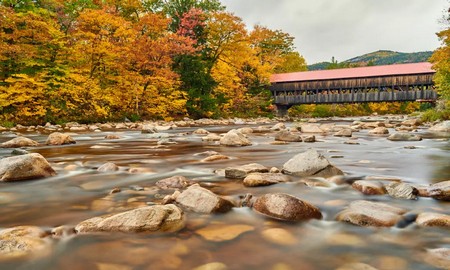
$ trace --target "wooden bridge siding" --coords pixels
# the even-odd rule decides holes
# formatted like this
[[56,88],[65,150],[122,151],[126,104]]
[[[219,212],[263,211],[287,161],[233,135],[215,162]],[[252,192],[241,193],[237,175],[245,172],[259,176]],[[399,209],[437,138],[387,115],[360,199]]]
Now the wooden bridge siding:
[[275,103],[289,105],[298,104],[331,103],[353,103],[376,102],[386,102],[405,101],[428,100],[437,100],[437,93],[434,91],[429,89],[427,90],[401,91],[395,92],[377,92],[355,93],[322,94],[306,95],[278,96],[275,97]]
[[352,89],[361,89],[385,87],[391,87],[389,88],[397,87],[424,86],[433,85],[433,74],[417,74],[419,75],[396,76],[392,76],[369,78],[341,79],[318,81],[292,82],[282,83],[276,83],[271,86],[271,91],[276,92],[310,91]]

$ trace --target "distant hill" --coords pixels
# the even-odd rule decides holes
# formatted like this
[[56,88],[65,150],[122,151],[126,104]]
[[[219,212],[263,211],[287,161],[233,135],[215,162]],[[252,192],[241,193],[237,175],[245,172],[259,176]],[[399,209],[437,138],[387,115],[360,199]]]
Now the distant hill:
[[[338,64],[341,67],[356,67],[372,65],[385,65],[405,63],[409,63],[426,62],[431,56],[433,52],[429,51],[424,52],[408,53],[397,52],[385,50],[381,50],[374,52],[370,53],[360,56],[349,59]],[[322,62],[307,66],[309,70],[323,70],[333,63],[330,62]]]

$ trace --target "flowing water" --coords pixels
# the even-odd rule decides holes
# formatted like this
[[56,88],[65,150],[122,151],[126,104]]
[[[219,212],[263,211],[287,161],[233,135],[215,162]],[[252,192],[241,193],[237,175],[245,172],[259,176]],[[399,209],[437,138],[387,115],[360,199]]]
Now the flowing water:
[[[324,218],[295,224],[269,220],[247,208],[236,208],[227,214],[217,215],[202,215],[187,213],[187,226],[181,232],[170,234],[93,234],[70,236],[52,240],[51,248],[42,256],[0,261],[0,269],[191,269],[212,262],[221,262],[231,269],[336,269],[347,263],[359,262],[368,264],[379,269],[436,269],[425,261],[426,249],[450,248],[450,235],[448,229],[432,228],[419,228],[413,225],[406,228],[363,228],[335,221],[335,215],[352,201],[362,199],[381,201],[417,212],[429,211],[450,214],[450,203],[424,198],[415,201],[396,200],[386,196],[365,196],[348,186],[326,187],[308,187],[296,181],[267,187],[245,188],[239,180],[230,180],[214,172],[229,166],[257,163],[279,168],[294,155],[312,147],[320,151],[335,165],[349,175],[397,178],[410,183],[430,184],[450,179],[450,145],[447,137],[437,137],[420,130],[425,139],[419,142],[390,142],[385,137],[367,136],[367,129],[353,134],[358,137],[359,146],[344,144],[348,139],[329,136],[317,136],[317,143],[292,143],[284,145],[272,145],[274,133],[261,133],[249,135],[254,144],[248,147],[224,147],[214,143],[202,142],[201,137],[191,133],[197,128],[178,128],[167,132],[177,144],[162,146],[157,145],[157,139],[137,131],[117,131],[73,134],[76,145],[34,147],[29,151],[41,153],[59,173],[56,177],[17,183],[0,183],[0,228],[29,225],[50,229],[62,225],[75,225],[83,220],[110,212],[118,212],[161,200],[170,191],[160,191],[153,186],[157,180],[176,175],[183,175],[218,194],[236,199],[250,192],[255,196],[267,193],[281,192],[290,194],[307,201],[320,208]],[[197,233],[198,229],[210,226],[250,225],[253,229],[229,241],[215,242],[206,240]],[[204,157],[194,155],[206,151],[216,151],[232,159],[207,163],[199,161]],[[281,228],[290,235],[284,243],[264,236],[270,228]],[[99,173],[95,169],[107,162],[115,162],[122,170],[112,173]],[[39,142],[45,142],[47,134],[24,133],[24,135]],[[237,126],[204,127],[212,132],[223,133]],[[113,133],[120,136],[119,140],[104,140],[105,135]],[[13,135],[7,133],[0,135],[0,143],[10,139]],[[0,149],[0,157],[9,156],[12,149]],[[128,168],[138,168],[145,173],[128,173]],[[113,195],[107,194],[117,186],[123,191]],[[143,187],[145,191],[137,191],[137,187]],[[405,149],[412,144],[416,149]]]

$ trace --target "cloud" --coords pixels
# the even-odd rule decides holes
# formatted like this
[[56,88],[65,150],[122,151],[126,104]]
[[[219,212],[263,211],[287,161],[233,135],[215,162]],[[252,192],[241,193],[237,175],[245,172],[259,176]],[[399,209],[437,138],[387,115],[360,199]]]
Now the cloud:
[[314,63],[322,61],[329,61],[333,55],[337,60],[342,61],[358,55],[382,49],[406,52],[433,50],[439,46],[439,42],[435,34],[442,27],[438,22],[444,11],[449,5],[448,0],[295,0],[223,0],[222,3],[227,6],[228,10],[243,18],[249,28],[256,24],[261,24],[273,29],[280,29],[290,34],[296,38],[295,43],[298,50],[306,59],[308,63]]

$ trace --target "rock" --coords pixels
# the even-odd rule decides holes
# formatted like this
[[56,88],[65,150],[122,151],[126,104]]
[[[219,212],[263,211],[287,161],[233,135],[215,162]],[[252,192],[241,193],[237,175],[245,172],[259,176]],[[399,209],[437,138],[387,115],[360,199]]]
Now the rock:
[[126,233],[151,232],[176,232],[184,228],[185,224],[183,211],[174,205],[171,204],[167,205],[156,205],[139,208],[125,212],[117,214],[91,218],[80,223],[75,228],[77,233],[100,232],[122,232]]
[[205,158],[200,161],[203,162],[212,162],[222,160],[226,160],[230,159],[230,158],[224,155],[220,155],[221,154],[217,155],[213,155]]
[[286,125],[283,123],[278,123],[276,124],[270,128],[270,130],[277,131],[285,130],[286,129]]
[[321,219],[322,217],[320,210],[316,207],[291,195],[279,193],[273,194],[267,194],[257,198],[253,205],[253,210],[259,213],[272,218],[287,221],[295,222],[302,221],[310,219]]
[[400,199],[404,199],[413,200],[417,199],[418,191],[416,188],[408,184],[404,183],[398,183],[394,182],[387,185],[385,186],[386,190],[391,197]]
[[59,145],[74,144],[76,143],[74,139],[71,136],[67,134],[56,132],[52,133],[48,136],[48,137],[45,144],[48,145]]
[[296,142],[301,142],[302,140],[301,136],[298,134],[293,133],[287,130],[281,130],[283,131],[279,131],[275,136],[275,140],[277,141]]
[[419,226],[430,227],[445,227],[450,228],[450,217],[449,215],[434,213],[422,213],[417,216],[416,222]]
[[419,126],[423,123],[422,122],[420,119],[416,119],[417,118],[413,119],[410,119],[406,120],[401,123],[402,126]]
[[198,230],[195,232],[205,239],[209,241],[216,242],[220,242],[229,241],[234,239],[238,237],[244,233],[255,230],[253,226],[245,225],[211,225],[204,228]]
[[206,189],[201,187],[197,184],[194,184],[180,194],[176,199],[176,203],[185,209],[189,210],[194,212],[207,214],[214,213],[224,213],[230,211],[234,205],[233,203],[221,197]]
[[269,242],[279,245],[284,246],[292,246],[298,244],[298,241],[294,235],[288,231],[284,229],[280,228],[271,228],[263,231],[262,234],[263,238]]
[[197,267],[192,270],[227,270],[228,268],[225,264],[218,262],[213,262],[211,263],[205,264]]
[[253,133],[253,129],[249,127],[242,127],[244,128],[239,128],[237,131],[243,134],[251,134]]
[[200,128],[201,129],[198,129],[193,132],[193,134],[198,135],[206,135],[210,133],[210,132],[204,129]]
[[76,234],[75,228],[72,226],[64,226],[64,225],[52,229],[51,232],[51,233],[54,238],[58,238],[67,237]]
[[169,178],[162,179],[156,182],[156,186],[162,189],[180,189],[188,187],[190,184],[191,186],[191,181],[186,178],[187,177],[177,175]]
[[11,153],[11,155],[17,156],[18,155],[24,155],[29,154],[29,152],[23,149],[14,149]]
[[115,125],[115,129],[128,129],[127,125],[123,123],[118,123]]
[[339,137],[352,137],[352,130],[350,129],[341,129],[341,130],[335,133],[334,136]]
[[393,226],[402,219],[402,214],[406,213],[406,210],[396,207],[391,206],[383,203],[372,202],[368,201],[354,201],[344,210],[337,215],[337,220],[351,223],[360,226],[390,227]]
[[111,172],[118,171],[119,169],[119,168],[115,163],[109,162],[107,163],[106,163],[101,166],[96,170],[99,172]]
[[324,156],[320,154],[314,149],[310,149],[305,152],[299,154],[295,156],[284,164],[282,171],[287,174],[298,176],[315,176],[328,177],[336,175],[343,175],[343,172],[329,163],[329,162]]
[[27,138],[25,137],[20,136],[10,140],[1,144],[0,145],[1,148],[14,148],[27,147],[31,147],[38,146],[38,142],[35,141]]
[[87,127],[83,126],[72,126],[74,127],[70,127],[69,130],[72,132],[83,132],[88,130]]
[[109,134],[105,136],[105,139],[110,140],[116,139],[120,139],[121,137],[117,135],[111,134]]
[[304,124],[300,126],[300,131],[303,133],[326,133],[318,126],[320,125],[314,124]]
[[361,263],[348,263],[336,269],[337,270],[378,270],[378,269],[371,266],[367,264]]
[[244,186],[249,187],[267,186],[283,182],[289,182],[290,180],[291,179],[287,176],[280,173],[252,173],[248,175],[247,175],[243,181]]
[[445,181],[431,185],[429,189],[429,196],[435,199],[439,200],[450,201],[450,179],[449,181]]
[[268,168],[262,165],[256,163],[252,163],[246,165],[234,167],[229,167],[225,169],[225,177],[233,179],[241,179],[245,178],[248,174],[253,173],[266,173],[270,170]]
[[389,130],[387,128],[383,127],[378,127],[373,129],[368,132],[369,135],[382,135],[389,134]]
[[450,120],[448,120],[437,124],[429,128],[428,131],[435,132],[450,132]]
[[252,145],[252,142],[248,139],[241,133],[236,130],[231,130],[223,136],[220,140],[220,145],[229,146],[248,146]]
[[28,154],[0,159],[0,181],[7,182],[26,180],[36,179],[48,177],[56,175],[56,173],[54,170],[43,156],[37,153]]
[[316,139],[314,135],[305,135],[307,136],[302,136],[302,138],[303,142],[308,143],[312,143],[316,142]]
[[40,252],[48,252],[50,247],[50,242],[43,238],[47,233],[39,227],[27,226],[20,226],[2,230],[0,232],[0,259],[4,258],[8,259],[20,257],[28,255],[33,253]]
[[450,248],[439,248],[435,249],[428,249],[424,259],[429,264],[435,267],[442,269],[450,269]]
[[206,135],[208,136],[202,137],[202,141],[219,141],[223,138],[222,137],[214,133],[209,133],[211,134]]
[[169,138],[165,138],[161,139],[157,141],[157,145],[171,145],[178,144],[175,141]]
[[391,135],[386,139],[393,141],[420,141],[423,139],[418,135],[416,135],[408,133],[396,133]]
[[386,194],[386,191],[382,183],[377,181],[357,180],[359,181],[355,181],[352,185],[353,188],[361,192],[366,195],[382,195]]
[[344,143],[344,144],[353,145],[360,145],[360,143],[354,140],[350,140],[345,142]]

